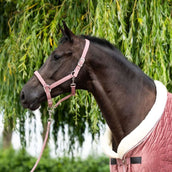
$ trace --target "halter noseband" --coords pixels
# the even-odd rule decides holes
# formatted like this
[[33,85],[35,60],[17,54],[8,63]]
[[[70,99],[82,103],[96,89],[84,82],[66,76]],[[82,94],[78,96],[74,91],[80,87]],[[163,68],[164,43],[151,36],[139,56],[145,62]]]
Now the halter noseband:
[[75,95],[75,89],[76,85],[74,81],[74,80],[78,75],[79,72],[85,61],[86,54],[87,54],[90,43],[90,41],[86,39],[85,40],[85,45],[84,49],[82,53],[82,55],[78,62],[77,67],[76,65],[75,69],[71,72],[72,73],[59,80],[55,82],[50,85],[48,85],[39,73],[40,72],[36,71],[34,73],[35,75],[38,79],[42,85],[46,94],[48,103],[48,107],[51,108],[53,103],[52,101],[51,94],[51,90],[56,87],[65,82],[71,79],[72,79],[72,82],[70,86],[71,86],[71,94],[70,94],[67,96],[58,101],[58,103],[53,107],[55,108],[62,102],[67,99],[70,98],[70,97]]

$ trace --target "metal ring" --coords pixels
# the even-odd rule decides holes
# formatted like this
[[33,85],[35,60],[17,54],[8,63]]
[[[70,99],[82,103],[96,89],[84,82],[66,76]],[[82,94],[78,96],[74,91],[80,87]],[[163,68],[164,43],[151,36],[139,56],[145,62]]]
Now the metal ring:
[[75,71],[72,71],[71,74],[74,78]]

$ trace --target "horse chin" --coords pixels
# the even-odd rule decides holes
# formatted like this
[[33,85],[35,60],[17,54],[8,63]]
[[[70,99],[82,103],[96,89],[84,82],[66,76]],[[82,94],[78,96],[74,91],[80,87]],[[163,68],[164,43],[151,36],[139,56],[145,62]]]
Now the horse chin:
[[29,110],[34,111],[36,110],[40,107],[40,103],[36,100],[31,103],[22,103],[22,106],[27,109],[31,109]]
[[40,104],[35,105],[37,104],[32,104],[30,105],[29,105],[28,109],[31,109],[29,110],[34,111],[40,108]]

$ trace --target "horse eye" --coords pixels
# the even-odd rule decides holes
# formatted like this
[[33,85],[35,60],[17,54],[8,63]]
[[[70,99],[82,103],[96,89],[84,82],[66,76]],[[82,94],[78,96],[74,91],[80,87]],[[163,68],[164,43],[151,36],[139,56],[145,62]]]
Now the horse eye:
[[73,55],[72,54],[72,51],[68,51],[66,54],[69,56]]
[[57,60],[62,57],[65,56],[71,56],[72,55],[72,51],[68,51],[64,53],[63,52],[60,56],[59,54],[54,54],[54,56],[53,56],[55,60]]
[[56,54],[55,53],[54,58],[55,60],[59,59],[61,56]]

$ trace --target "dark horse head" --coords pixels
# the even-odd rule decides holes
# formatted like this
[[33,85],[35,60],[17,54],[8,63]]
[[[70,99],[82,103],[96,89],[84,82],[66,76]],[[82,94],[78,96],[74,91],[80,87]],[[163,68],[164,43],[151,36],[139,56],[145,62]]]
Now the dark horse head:
[[[60,45],[53,51],[43,66],[39,69],[39,73],[48,85],[50,85],[55,82],[64,77],[72,73],[78,62],[81,56],[83,49],[84,49],[85,41],[83,38],[75,36],[67,27],[65,23],[64,24],[64,29],[61,29],[63,33],[63,37],[60,41]],[[34,110],[38,108],[42,102],[46,100],[46,95],[44,89],[39,81],[36,76],[33,76],[27,83],[23,88],[21,92],[21,102],[24,107],[29,109]],[[71,80],[69,80],[52,89],[51,92],[51,97],[55,97],[63,93],[69,92],[70,90],[70,86]],[[77,89],[86,89],[85,83],[82,82],[82,81],[84,77],[84,80],[88,78],[87,70],[86,69],[86,65],[84,65],[82,69],[77,78],[75,78],[75,82],[77,86]]]
[[[46,83],[50,85],[69,74],[75,69],[85,47],[85,38],[91,42],[85,58],[85,62],[75,80],[77,90],[78,89],[83,89],[87,90],[93,94],[101,110],[104,117],[112,132],[114,141],[114,149],[115,149],[123,137],[133,130],[145,117],[151,108],[155,100],[155,86],[153,81],[147,76],[136,66],[131,63],[123,56],[121,52],[106,40],[88,36],[75,36],[64,23],[64,27],[62,30],[63,36],[57,49],[54,50],[44,64],[38,71],[39,73]],[[47,99],[44,89],[35,74],[24,86],[21,92],[21,102],[24,107],[33,110],[37,109],[43,101]],[[51,96],[54,97],[64,93],[70,92],[71,79],[59,85],[51,90]]]

